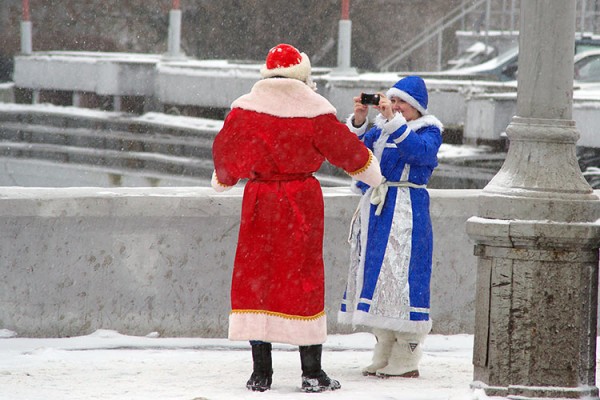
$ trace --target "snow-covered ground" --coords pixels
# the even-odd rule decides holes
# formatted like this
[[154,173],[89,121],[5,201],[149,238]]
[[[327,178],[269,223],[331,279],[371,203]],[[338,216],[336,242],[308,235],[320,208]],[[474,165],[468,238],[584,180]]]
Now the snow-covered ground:
[[324,346],[323,368],[330,376],[339,380],[343,387],[338,391],[315,394],[300,393],[300,362],[297,347],[275,344],[273,353],[274,373],[272,389],[263,393],[249,392],[244,385],[251,372],[250,344],[243,342],[231,342],[226,339],[184,338],[160,338],[154,332],[145,337],[126,336],[110,330],[101,330],[87,336],[67,338],[20,338],[10,331],[0,329],[0,400],[169,400],[302,399],[322,396],[327,399],[362,400],[468,400],[486,398],[480,391],[472,391],[469,386],[472,380],[472,335],[430,335],[425,343],[420,377],[416,379],[398,378],[383,379],[362,376],[359,370],[370,362],[374,340],[372,334],[331,335]]

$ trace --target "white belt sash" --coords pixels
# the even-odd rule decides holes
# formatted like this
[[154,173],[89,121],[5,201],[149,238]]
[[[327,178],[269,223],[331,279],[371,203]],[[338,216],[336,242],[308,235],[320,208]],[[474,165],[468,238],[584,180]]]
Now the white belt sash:
[[385,203],[388,187],[402,187],[419,188],[424,189],[427,187],[426,184],[416,184],[408,181],[390,182],[384,179],[382,183],[377,187],[374,188],[371,194],[370,203],[377,206],[375,213],[375,215],[379,216]]
[[[408,187],[415,188],[426,189],[426,184],[416,184],[408,181],[390,182],[386,181],[384,178],[381,184],[377,187],[372,190],[370,198],[370,203],[377,206],[375,213],[375,215],[379,216],[385,203],[386,198],[388,189],[389,186],[396,187]],[[354,224],[360,210],[362,200],[355,211],[351,220],[349,233],[348,242],[351,243],[351,238]]]

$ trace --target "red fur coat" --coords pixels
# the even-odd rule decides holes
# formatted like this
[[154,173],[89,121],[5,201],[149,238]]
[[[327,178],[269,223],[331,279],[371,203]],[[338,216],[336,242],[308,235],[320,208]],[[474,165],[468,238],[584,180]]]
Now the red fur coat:
[[221,191],[236,184],[241,179],[248,179],[244,189],[240,228],[232,278],[229,335],[230,340],[258,340],[303,345],[319,344],[326,340],[326,318],[324,310],[324,270],[322,254],[323,242],[324,207],[320,183],[312,176],[326,159],[359,179],[377,184],[380,180],[379,167],[371,153],[346,126],[336,119],[334,106],[299,80],[280,78],[271,78],[257,82],[249,93],[237,99],[213,145],[213,158],[214,162],[213,187]]

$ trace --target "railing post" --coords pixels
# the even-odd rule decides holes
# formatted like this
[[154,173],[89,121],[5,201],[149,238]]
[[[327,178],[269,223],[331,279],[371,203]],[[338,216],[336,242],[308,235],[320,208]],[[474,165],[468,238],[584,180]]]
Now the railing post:
[[29,0],[22,0],[22,10],[21,33],[21,53],[27,55],[32,53],[32,25],[30,19]]
[[341,7],[341,18],[339,22],[338,41],[337,68],[331,73],[338,74],[349,74],[354,75],[358,73],[351,65],[351,21],[349,17],[350,0],[342,0]]
[[117,95],[113,96],[113,111],[117,112],[121,112],[122,110],[122,98],[120,95]]
[[77,108],[81,107],[82,101],[82,92],[78,91],[74,91],[72,94],[72,103],[73,107],[77,107]]
[[581,0],[581,4],[580,11],[581,12],[580,19],[580,31],[582,35],[585,31],[585,20],[587,9],[587,0]]
[[180,0],[172,0],[172,8],[169,13],[168,47],[168,49],[166,57],[172,59],[184,58],[184,54],[181,51],[180,47],[181,39],[181,20],[182,16],[180,8]]
[[442,59],[443,39],[443,30],[440,30],[438,34],[438,38],[437,59],[437,71],[441,71],[442,69]]
[[486,47],[489,46],[489,36],[490,24],[491,4],[491,0],[487,0],[486,5],[485,26],[485,43]]
[[515,30],[515,1],[517,0],[511,0],[510,23],[510,27],[511,35]]

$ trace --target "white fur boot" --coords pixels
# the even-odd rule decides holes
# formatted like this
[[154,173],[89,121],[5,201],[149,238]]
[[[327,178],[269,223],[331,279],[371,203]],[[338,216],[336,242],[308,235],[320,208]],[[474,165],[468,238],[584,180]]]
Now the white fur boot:
[[373,328],[372,332],[376,336],[377,342],[374,348],[372,363],[361,371],[364,376],[375,375],[378,369],[380,369],[386,366],[396,339],[394,331],[387,330],[383,329]]
[[390,355],[387,366],[381,368],[376,371],[376,375],[383,378],[395,376],[404,377],[415,378],[419,376],[419,369],[418,371],[419,362],[422,356],[422,347],[426,334],[405,333],[395,332],[395,342]]

